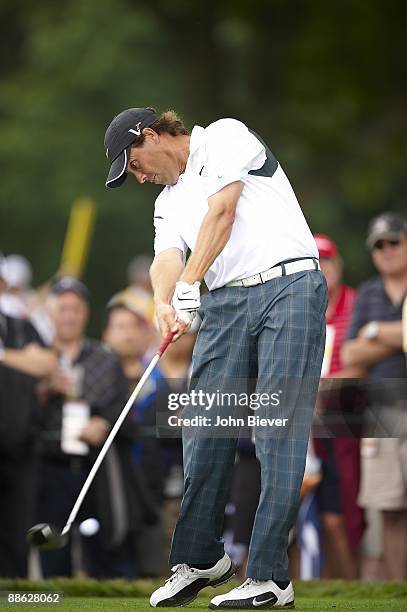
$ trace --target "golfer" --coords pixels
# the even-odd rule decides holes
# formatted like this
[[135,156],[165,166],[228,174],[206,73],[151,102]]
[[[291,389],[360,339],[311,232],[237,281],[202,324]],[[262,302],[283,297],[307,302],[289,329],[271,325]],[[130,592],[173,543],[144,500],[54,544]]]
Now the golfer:
[[[262,488],[252,533],[245,583],[224,595],[214,597],[209,608],[265,608],[294,606],[294,591],[287,574],[288,533],[296,518],[309,434],[325,343],[326,284],[319,266],[317,247],[285,172],[262,139],[244,124],[236,119],[221,119],[204,128],[195,125],[190,135],[177,115],[172,110],[159,115],[152,108],[134,108],[123,111],[113,119],[105,134],[105,151],[110,164],[106,186],[119,187],[131,173],[139,183],[152,183],[164,186],[154,205],[155,257],[150,271],[161,332],[176,331],[175,339],[185,332],[199,309],[202,322],[193,354],[192,385],[199,389],[214,388],[214,381],[225,386],[255,378],[256,393],[272,393],[275,380],[283,393],[277,415],[287,419],[287,428],[260,428],[255,431],[256,453],[261,465]],[[226,431],[223,437],[183,428],[185,488],[180,514],[174,533],[170,558],[173,574],[150,598],[152,607],[182,606],[192,601],[202,588],[227,582],[236,570],[223,547],[222,526],[234,465],[237,437]],[[276,409],[270,405],[261,414],[276,417]],[[200,285],[204,279],[209,291],[200,299]],[[186,263],[186,250],[192,251]]]

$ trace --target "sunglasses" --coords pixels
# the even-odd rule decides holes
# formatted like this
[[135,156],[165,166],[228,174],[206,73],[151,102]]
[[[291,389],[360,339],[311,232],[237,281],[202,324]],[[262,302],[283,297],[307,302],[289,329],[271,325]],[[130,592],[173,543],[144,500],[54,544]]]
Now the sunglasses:
[[400,244],[400,240],[399,239],[395,239],[393,240],[379,240],[374,244],[373,248],[376,250],[381,250],[388,246],[396,247]]

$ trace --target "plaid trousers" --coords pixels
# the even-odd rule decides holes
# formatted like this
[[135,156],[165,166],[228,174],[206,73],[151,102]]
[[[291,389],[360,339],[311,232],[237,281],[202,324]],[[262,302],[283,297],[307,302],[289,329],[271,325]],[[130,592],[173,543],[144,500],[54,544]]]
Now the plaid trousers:
[[[295,521],[299,505],[299,496],[304,470],[310,426],[315,404],[325,344],[325,312],[327,304],[326,282],[321,272],[312,270],[276,278],[253,287],[223,287],[204,294],[200,313],[202,322],[194,350],[191,385],[196,390],[253,390],[257,393],[281,392],[279,406],[273,407],[268,405],[255,410],[258,416],[287,418],[287,427],[255,427],[256,454],[261,466],[261,492],[250,543],[247,576],[256,579],[286,580],[288,564],[287,552],[289,531]],[[225,506],[229,498],[239,431],[231,428],[221,437],[204,431],[203,427],[183,427],[185,488],[179,518],[174,532],[169,564],[185,563],[192,564],[214,563],[224,555],[222,535]],[[202,408],[187,406],[188,416],[199,414]]]

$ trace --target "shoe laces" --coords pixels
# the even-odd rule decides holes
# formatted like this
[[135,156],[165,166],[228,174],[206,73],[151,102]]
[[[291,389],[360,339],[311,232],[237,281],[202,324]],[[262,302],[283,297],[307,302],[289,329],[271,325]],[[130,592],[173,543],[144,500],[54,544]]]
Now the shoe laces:
[[194,571],[188,564],[182,563],[184,564],[178,564],[172,567],[171,570],[173,573],[173,575],[169,577],[166,581],[167,582],[172,583],[176,582],[179,578],[183,577],[187,577],[188,574]]
[[240,589],[244,589],[249,587],[253,585],[260,585],[261,581],[256,579],[248,578],[247,578],[245,582],[237,588]]

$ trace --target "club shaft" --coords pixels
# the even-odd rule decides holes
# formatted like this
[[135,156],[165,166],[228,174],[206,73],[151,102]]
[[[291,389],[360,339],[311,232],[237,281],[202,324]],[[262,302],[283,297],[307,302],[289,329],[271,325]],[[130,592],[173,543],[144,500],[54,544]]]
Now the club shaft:
[[64,527],[62,531],[62,535],[67,534],[70,530],[72,524],[75,520],[84,499],[104,458],[124,420],[129,412],[140,391],[158,362],[161,356],[171,341],[174,334],[170,332],[151,361],[129,398],[117,420],[112,428],[101,449],[86,479]]

